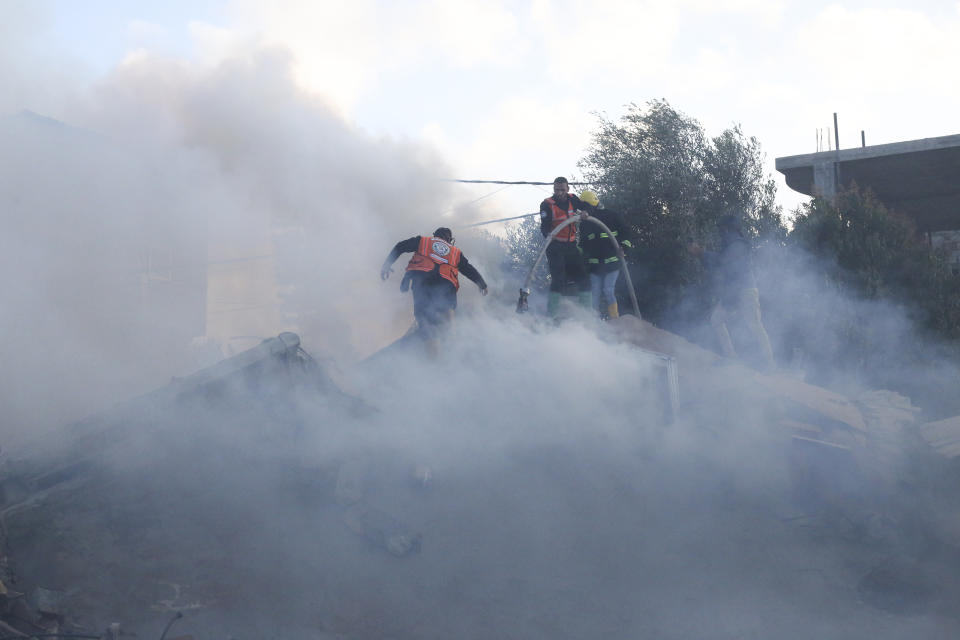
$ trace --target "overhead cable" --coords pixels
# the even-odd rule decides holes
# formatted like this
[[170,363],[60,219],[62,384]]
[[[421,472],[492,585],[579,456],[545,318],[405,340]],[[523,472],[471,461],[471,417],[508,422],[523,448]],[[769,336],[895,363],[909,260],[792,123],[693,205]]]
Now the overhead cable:
[[468,225],[464,225],[464,228],[468,228],[480,226],[500,222],[502,222],[539,215],[539,211],[534,213],[524,214],[522,215],[498,219],[481,222]]
[[[442,181],[459,183],[482,184],[522,185],[550,186],[554,184],[553,182],[521,181],[478,180],[463,179],[442,179]],[[593,184],[588,182],[568,182],[569,185],[574,186],[583,186]]]

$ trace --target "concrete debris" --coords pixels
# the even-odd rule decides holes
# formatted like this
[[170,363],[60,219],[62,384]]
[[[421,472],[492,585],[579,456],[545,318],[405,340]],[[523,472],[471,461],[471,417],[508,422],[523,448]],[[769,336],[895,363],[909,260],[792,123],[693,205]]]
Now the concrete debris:
[[367,468],[366,461],[354,459],[341,464],[338,471],[334,491],[334,496],[337,504],[346,507],[353,505],[363,500],[364,496]]
[[[21,637],[34,636],[38,634],[57,634],[63,630],[68,613],[63,604],[64,592],[37,587],[26,600],[21,593],[4,588],[4,592],[0,597],[0,634]],[[5,547],[6,539],[1,542]]]
[[789,431],[802,424],[802,431],[817,430],[831,440],[830,433],[840,430],[852,432],[852,437],[862,443],[868,428],[865,418],[855,403],[840,394],[803,382],[790,375],[779,373],[760,373],[737,362],[725,359],[676,335],[631,316],[624,316],[607,324],[619,340],[645,349],[662,353],[675,360],[678,371],[679,397],[687,399],[680,404],[688,409],[701,405],[714,412],[717,406],[729,404],[766,415],[769,423],[784,426]]
[[783,418],[777,423],[779,428],[784,430],[793,432],[797,435],[805,435],[811,437],[817,437],[823,435],[823,429],[815,425],[787,418]]
[[864,576],[858,585],[858,590],[862,598],[876,608],[895,614],[904,615],[918,615],[927,611],[936,600],[937,592],[935,584],[923,571],[912,565],[889,561],[870,569]]
[[365,503],[358,503],[348,509],[344,516],[344,522],[350,529],[376,546],[385,549],[394,556],[401,557],[421,551],[422,534],[411,531],[394,517]]
[[65,594],[61,591],[37,587],[31,595],[30,601],[34,608],[40,613],[44,615],[63,617],[66,613],[63,602]]
[[[303,467],[295,442],[307,422],[324,415],[323,406],[336,407],[336,416],[368,415],[372,407],[340,390],[302,347],[296,334],[286,333],[155,391],[63,428],[57,446],[25,447],[14,460],[6,454],[0,473],[0,549],[14,548],[16,573],[0,558],[0,634],[87,633],[103,627],[89,622],[92,616],[114,616],[113,603],[123,601],[123,611],[141,623],[154,617],[206,608],[215,597],[191,588],[197,571],[193,549],[178,560],[174,550],[180,537],[205,540],[206,526],[232,541],[242,523],[223,523],[216,503],[198,513],[191,500],[203,504],[204,494],[226,495],[234,487],[212,490],[208,485],[217,481],[216,465],[258,468],[266,463],[253,452],[243,455],[213,450],[208,469],[185,467],[176,461],[181,454],[217,441],[204,442],[203,426],[213,412],[218,422],[228,422],[238,435],[256,443],[257,438],[276,438],[290,443],[287,460],[270,460],[280,486],[290,477],[309,480],[311,494],[324,489],[325,469]],[[361,519],[367,538],[380,531],[384,548],[396,555],[408,554],[419,545],[419,536],[407,532],[388,517],[375,512]],[[364,493],[364,466],[347,464],[337,482],[336,499],[346,506],[361,501]],[[214,560],[223,540],[214,538],[211,549],[200,551],[200,564]],[[145,485],[131,484],[123,471],[131,467],[142,468]],[[102,636],[119,640],[122,630],[113,624]],[[303,402],[313,402],[307,415],[296,413]],[[165,487],[149,484],[151,476],[164,478]],[[130,584],[130,588],[118,596],[116,584]],[[101,569],[91,570],[90,562],[108,563]],[[238,560],[227,558],[223,574]],[[31,594],[26,598],[12,588],[23,588]],[[326,497],[334,503],[333,485]],[[82,624],[72,613],[83,612]]]
[[433,474],[432,470],[429,466],[422,464],[415,464],[412,470],[410,477],[414,487],[421,489],[427,489],[433,484]]
[[122,633],[121,627],[120,623],[112,622],[106,629],[103,635],[104,640],[120,640]]
[[[915,530],[926,528],[925,534],[950,545],[959,540],[960,526],[945,526],[952,520],[930,508],[922,518],[914,513],[922,506],[903,493],[911,487],[949,486],[956,477],[932,465],[931,449],[948,458],[960,457],[960,417],[917,426],[921,411],[908,397],[888,390],[869,390],[852,399],[780,372],[762,373],[735,362],[728,361],[698,346],[635,318],[628,317],[607,323],[622,341],[667,353],[678,362],[683,419],[704,429],[719,419],[769,425],[767,430],[750,432],[751,441],[767,441],[768,455],[776,456],[779,448],[793,484],[797,507],[808,513],[822,513],[828,529],[839,534],[847,523],[859,523],[850,527],[860,538],[895,548],[903,540],[923,538]],[[930,447],[925,450],[918,446],[917,432]],[[721,441],[725,436],[723,430],[713,430],[711,435]],[[911,535],[902,534],[907,528],[915,531]],[[735,434],[738,443],[745,434]]]
[[[102,414],[71,425],[59,451],[5,465],[0,474],[0,515],[22,575],[16,575],[0,560],[0,632],[15,636],[103,626],[88,620],[132,619],[160,628],[172,612],[227,616],[260,605],[277,619],[310,611],[315,629],[288,637],[343,638],[327,631],[347,629],[358,637],[445,637],[423,626],[422,617],[442,608],[444,623],[466,616],[477,637],[496,637],[503,627],[482,625],[491,614],[544,632],[543,637],[590,637],[588,626],[564,628],[541,613],[586,608],[594,621],[621,615],[623,627],[611,626],[609,637],[640,637],[622,631],[656,614],[668,625],[687,616],[671,617],[670,607],[688,588],[668,571],[678,565],[708,580],[711,593],[721,593],[731,575],[717,569],[733,554],[780,586],[780,566],[804,571],[811,591],[857,592],[877,607],[893,612],[921,611],[931,603],[930,590],[946,579],[929,576],[915,564],[879,565],[876,556],[906,555],[916,521],[904,507],[876,498],[899,489],[905,473],[900,458],[916,432],[935,450],[960,455],[960,417],[916,427],[919,411],[904,395],[874,390],[852,399],[781,373],[761,374],[630,316],[607,322],[604,331],[654,359],[663,384],[646,394],[662,401],[665,419],[655,425],[663,439],[631,441],[638,448],[654,448],[675,430],[697,441],[696,454],[715,445],[747,467],[758,459],[781,484],[772,489],[751,485],[746,499],[736,491],[756,478],[738,475],[708,455],[674,488],[661,481],[689,451],[627,452],[612,465],[606,451],[524,451],[497,461],[496,472],[437,466],[444,482],[432,487],[434,470],[418,460],[399,460],[356,439],[324,458],[311,457],[309,447],[326,446],[339,424],[321,424],[296,412],[303,396],[338,404],[338,415],[364,415],[374,409],[342,392],[302,348],[297,335],[285,334]],[[819,578],[807,568],[810,546],[797,534],[786,542],[802,552],[779,558],[765,540],[790,528],[788,535],[816,530],[818,552],[825,540],[864,555],[852,580]],[[756,516],[770,496],[803,514],[787,519]],[[280,459],[231,442],[241,436],[248,442],[284,443]],[[218,425],[229,424],[229,437],[212,438],[203,428],[214,406]],[[637,589],[649,589],[650,611],[635,612]],[[571,534],[586,520],[613,524]],[[423,533],[403,521],[429,527],[430,545],[423,547]],[[181,456],[196,462],[195,450],[203,451],[202,465],[177,464]],[[656,587],[642,580],[644,571],[657,572]],[[267,637],[276,630],[250,629],[250,637]],[[310,594],[308,602],[291,603],[290,594]],[[646,637],[659,637],[665,628],[648,627]],[[376,550],[342,560],[365,545]],[[540,605],[539,618],[519,619]],[[120,640],[119,625],[103,635]],[[416,562],[392,561],[420,553]],[[692,628],[676,637],[699,637]],[[71,615],[85,611],[84,626]],[[298,440],[311,427],[315,438]],[[118,598],[116,584],[129,585]],[[444,553],[457,558],[447,567]],[[610,603],[623,594],[624,606]]]
[[[735,362],[726,360],[709,351],[637,318],[627,316],[608,323],[619,339],[643,348],[664,352],[678,364],[680,396],[691,399],[682,405],[695,422],[711,423],[719,411],[726,410],[761,416],[763,421],[775,428],[763,436],[776,438],[778,428],[793,462],[797,462],[797,443],[806,440],[845,448],[849,456],[829,456],[834,464],[859,467],[860,473],[891,484],[901,472],[904,452],[910,448],[911,431],[920,413],[907,397],[888,390],[867,391],[852,400],[838,393],[807,383],[783,372],[761,373]],[[955,426],[946,421],[921,428],[921,432],[951,455],[960,455],[960,417]],[[814,477],[816,473],[800,472],[799,477]],[[794,438],[790,447],[786,446],[788,438]]]
[[851,448],[808,437],[791,436],[790,468],[794,485],[795,497],[800,506],[811,512],[826,505],[832,506],[841,505],[858,491],[861,481]]
[[6,635],[13,637],[27,637],[27,634],[0,620],[0,632]]
[[852,402],[840,394],[803,382],[789,376],[771,375],[755,372],[752,377],[752,382],[760,389],[767,393],[771,399],[781,401],[806,415],[817,415],[821,421],[827,420],[847,428],[861,432],[867,432],[867,424],[862,414]]
[[938,454],[946,458],[951,459],[960,456],[960,415],[949,418],[920,425],[917,430],[923,440]]
[[[334,495],[335,502],[342,507],[346,507],[343,520],[350,530],[380,548],[385,549],[393,555],[400,557],[419,551],[423,535],[411,532],[395,518],[383,511],[372,507],[364,501],[370,465],[369,460],[356,458],[341,464],[337,473]],[[416,465],[411,478],[420,489],[428,486],[432,478],[432,471],[424,465]]]
[[869,456],[874,468],[887,477],[887,482],[895,482],[905,474],[905,462],[914,447],[915,437],[913,430],[921,409],[912,405],[909,398],[889,390],[874,390],[862,393],[854,401],[864,416],[869,426],[868,441]]

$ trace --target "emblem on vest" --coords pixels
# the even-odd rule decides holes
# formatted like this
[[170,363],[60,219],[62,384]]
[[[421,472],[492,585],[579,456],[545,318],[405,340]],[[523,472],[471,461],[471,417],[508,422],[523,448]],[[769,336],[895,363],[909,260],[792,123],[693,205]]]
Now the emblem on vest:
[[448,262],[445,257],[451,252],[450,246],[443,242],[436,240],[432,242],[431,249],[432,254],[431,256],[439,259],[444,262]]

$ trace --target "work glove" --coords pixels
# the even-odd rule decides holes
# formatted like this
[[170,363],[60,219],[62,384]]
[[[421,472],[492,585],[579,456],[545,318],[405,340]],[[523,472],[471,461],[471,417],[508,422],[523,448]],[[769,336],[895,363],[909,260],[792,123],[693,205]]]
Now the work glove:
[[393,270],[390,266],[385,264],[381,267],[380,276],[383,281],[386,281],[389,277]]
[[488,288],[485,282],[483,283],[478,284],[482,297],[488,295]]

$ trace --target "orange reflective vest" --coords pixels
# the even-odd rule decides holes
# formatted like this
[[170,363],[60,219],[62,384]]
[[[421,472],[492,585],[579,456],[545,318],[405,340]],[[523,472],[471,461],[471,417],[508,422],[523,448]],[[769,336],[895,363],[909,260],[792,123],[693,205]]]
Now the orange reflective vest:
[[[567,210],[561,209],[552,197],[545,200],[550,206],[552,214],[552,229],[554,229],[565,221],[570,217],[575,215],[575,211],[573,205],[572,200],[568,198]],[[559,232],[555,237],[555,241],[568,242],[576,242],[576,236],[578,223],[572,223]]]
[[456,247],[437,237],[421,236],[418,248],[408,264],[405,271],[418,271],[431,272],[437,266],[440,276],[452,283],[457,290],[459,289],[458,268],[462,252]]

